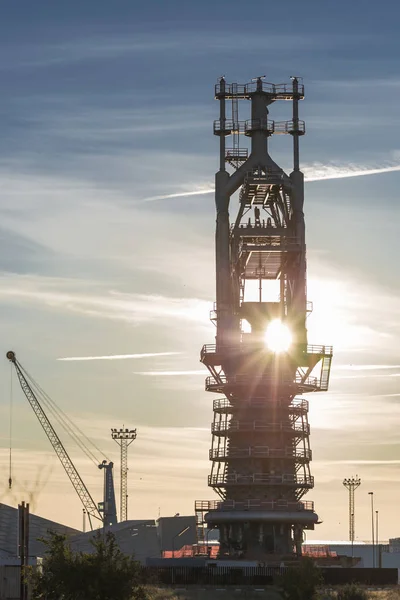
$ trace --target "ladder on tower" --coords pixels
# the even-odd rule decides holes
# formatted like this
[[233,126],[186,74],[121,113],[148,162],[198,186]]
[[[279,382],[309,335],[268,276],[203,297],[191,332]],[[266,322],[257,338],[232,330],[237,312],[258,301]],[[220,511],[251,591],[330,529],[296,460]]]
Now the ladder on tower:
[[322,359],[321,373],[320,386],[320,390],[322,391],[326,391],[328,390],[330,374],[332,358],[332,357],[331,353],[330,355],[324,355]]

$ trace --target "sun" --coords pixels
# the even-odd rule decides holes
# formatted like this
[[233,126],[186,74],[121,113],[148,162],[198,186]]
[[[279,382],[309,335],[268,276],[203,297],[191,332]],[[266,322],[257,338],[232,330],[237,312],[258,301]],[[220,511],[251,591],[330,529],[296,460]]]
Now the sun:
[[292,341],[292,336],[290,330],[280,319],[276,319],[270,322],[265,333],[265,343],[268,348],[273,352],[278,354],[283,353],[288,351],[291,345]]

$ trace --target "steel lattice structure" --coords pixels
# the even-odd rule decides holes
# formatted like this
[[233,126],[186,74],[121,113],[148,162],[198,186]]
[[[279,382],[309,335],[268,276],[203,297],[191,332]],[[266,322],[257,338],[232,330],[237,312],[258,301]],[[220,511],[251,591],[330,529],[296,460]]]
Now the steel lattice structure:
[[[261,559],[300,554],[304,529],[313,529],[318,520],[312,502],[301,502],[301,498],[315,484],[310,472],[311,451],[309,445],[308,402],[296,396],[302,393],[328,390],[332,351],[332,346],[308,346],[306,320],[311,308],[306,295],[306,253],[304,212],[304,178],[299,166],[299,137],[305,133],[305,123],[299,120],[298,105],[304,96],[304,87],[296,77],[290,85],[270,84],[259,78],[247,84],[229,84],[221,77],[215,89],[215,96],[220,105],[220,118],[214,122],[214,133],[220,139],[220,165],[215,179],[216,225],[216,305],[211,317],[216,326],[216,344],[203,346],[201,360],[211,372],[206,382],[206,391],[222,395],[214,400],[213,440],[210,455],[212,466],[209,484],[220,496],[220,501],[196,502],[199,531],[204,533],[203,524],[220,531],[220,555]],[[268,139],[275,134],[289,134],[293,140],[293,171],[289,176],[273,161],[268,152]],[[292,120],[275,123],[268,118],[268,107],[278,100],[292,101]],[[229,215],[230,200],[238,192],[238,212],[231,223]],[[250,119],[239,120],[239,102],[250,104]],[[265,331],[275,334],[275,346],[265,338]],[[291,339],[283,349],[275,347],[286,337]],[[249,147],[240,147],[239,140],[247,138]],[[226,136],[234,138],[231,147],[226,147]]]
[[355,491],[361,484],[361,478],[360,480],[356,474],[356,477],[349,478],[343,479],[343,484],[349,492],[349,540],[354,544],[355,536]]
[[126,521],[128,518],[128,487],[127,483],[128,473],[128,448],[132,442],[137,438],[137,430],[119,429],[121,430],[111,429],[112,437],[120,447],[120,487],[121,485],[120,494],[120,521]]

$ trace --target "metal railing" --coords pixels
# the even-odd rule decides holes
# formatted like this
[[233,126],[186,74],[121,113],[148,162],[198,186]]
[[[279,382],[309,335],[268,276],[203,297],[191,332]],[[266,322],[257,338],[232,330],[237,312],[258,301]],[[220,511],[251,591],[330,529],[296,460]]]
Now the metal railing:
[[310,511],[314,511],[314,501],[300,502],[293,502],[282,500],[275,501],[255,500],[240,501],[228,500],[220,502],[214,502],[217,506],[214,508],[209,507],[209,510],[259,510],[294,511],[302,511],[306,510]]
[[245,161],[248,157],[248,149],[246,148],[226,148],[225,153],[225,160],[228,162]]
[[319,389],[319,381],[317,377],[310,377],[305,380],[304,381],[302,376],[297,373],[293,380],[283,378],[278,381],[276,378],[259,376],[243,376],[239,375],[227,378],[225,375],[218,376],[218,379],[212,376],[208,376],[205,381],[205,387],[206,391],[211,391],[222,392],[226,386],[233,386],[240,385],[252,387],[259,385],[276,385],[277,383],[283,385],[292,386],[295,384],[308,390]]
[[277,134],[290,134],[297,133],[300,135],[305,135],[305,122],[301,120],[298,121],[297,126],[293,120],[288,120],[290,121],[285,121],[275,122],[274,133]]
[[[333,355],[333,346],[319,345],[307,345],[307,348],[305,354],[315,354],[328,357]],[[229,353],[238,353],[236,354],[247,352],[249,351],[249,347],[245,344],[236,344],[234,345],[230,345],[219,347],[220,352],[228,354]],[[201,350],[201,360],[207,355],[216,354],[216,344],[204,344]]]
[[314,511],[314,501],[304,501],[306,502],[282,500],[269,501],[257,499],[243,501],[227,500],[220,501],[216,500],[204,501],[195,501],[195,511],[198,512],[223,511],[240,510],[272,510],[283,511],[287,510],[294,511]]
[[222,120],[218,119],[213,121],[213,130],[214,134],[218,134],[222,133],[226,134],[235,133],[245,133],[245,121],[238,121],[227,119]]
[[269,423],[261,421],[246,421],[232,420],[232,419],[228,422],[213,422],[211,425],[211,432],[214,434],[220,434],[224,435],[227,433],[246,432],[255,431],[284,432],[291,433],[309,435],[310,431],[310,427],[308,424],[294,421],[290,423],[283,421]]
[[213,486],[238,485],[249,485],[253,484],[270,485],[284,485],[307,488],[312,488],[314,485],[314,477],[301,475],[291,474],[272,475],[263,473],[243,474],[232,474],[228,473],[226,474],[210,475],[208,478],[208,485]]
[[230,447],[226,449],[224,448],[215,448],[209,450],[209,460],[228,460],[234,458],[246,458],[250,457],[267,458],[290,459],[303,462],[312,460],[312,451],[308,449],[300,449],[291,447],[278,449],[264,446],[254,446],[256,447],[240,448]]
[[[231,84],[224,82],[220,83],[217,83],[215,87],[215,97],[228,97],[246,98],[251,94],[255,93],[258,89],[258,82],[252,82],[245,84]],[[292,99],[294,95],[293,84],[275,84],[263,81],[262,82],[262,92],[266,93],[278,99]],[[304,85],[299,83],[297,95],[303,100],[304,95]]]
[[304,414],[308,412],[309,408],[309,402],[306,400],[296,398],[292,400],[290,404],[273,399],[263,398],[253,398],[239,402],[234,407],[227,398],[218,398],[213,401],[213,412],[219,412],[230,413],[236,409],[242,409],[246,407],[253,408],[265,408],[269,406],[275,410],[278,409],[288,410],[290,414]]
[[267,169],[266,173],[255,173],[251,171],[247,172],[244,181],[240,194],[240,199],[242,199],[243,195],[247,195],[248,187],[251,186],[255,186],[277,184],[282,184],[284,177],[284,171],[277,169]]
[[296,132],[302,136],[305,132],[305,121],[298,121],[297,129],[294,122],[295,121],[274,121],[266,119],[251,119],[244,122],[244,133],[248,135],[255,131],[266,131],[269,135],[276,134],[292,134]]
[[322,356],[332,356],[333,354],[333,346],[319,345],[307,345],[307,354],[318,354]]
[[275,122],[271,120],[267,119],[251,119],[245,121],[244,126],[244,133],[248,135],[255,131],[263,131],[270,135],[274,134],[275,126]]

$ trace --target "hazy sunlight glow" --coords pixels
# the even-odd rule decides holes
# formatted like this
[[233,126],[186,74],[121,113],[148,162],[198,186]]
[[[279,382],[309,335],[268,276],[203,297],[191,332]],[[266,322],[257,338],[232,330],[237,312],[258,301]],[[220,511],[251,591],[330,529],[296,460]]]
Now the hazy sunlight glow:
[[292,336],[288,327],[278,319],[276,319],[270,322],[265,333],[265,342],[267,346],[271,351],[275,353],[279,353],[286,352],[289,348],[292,342]]

